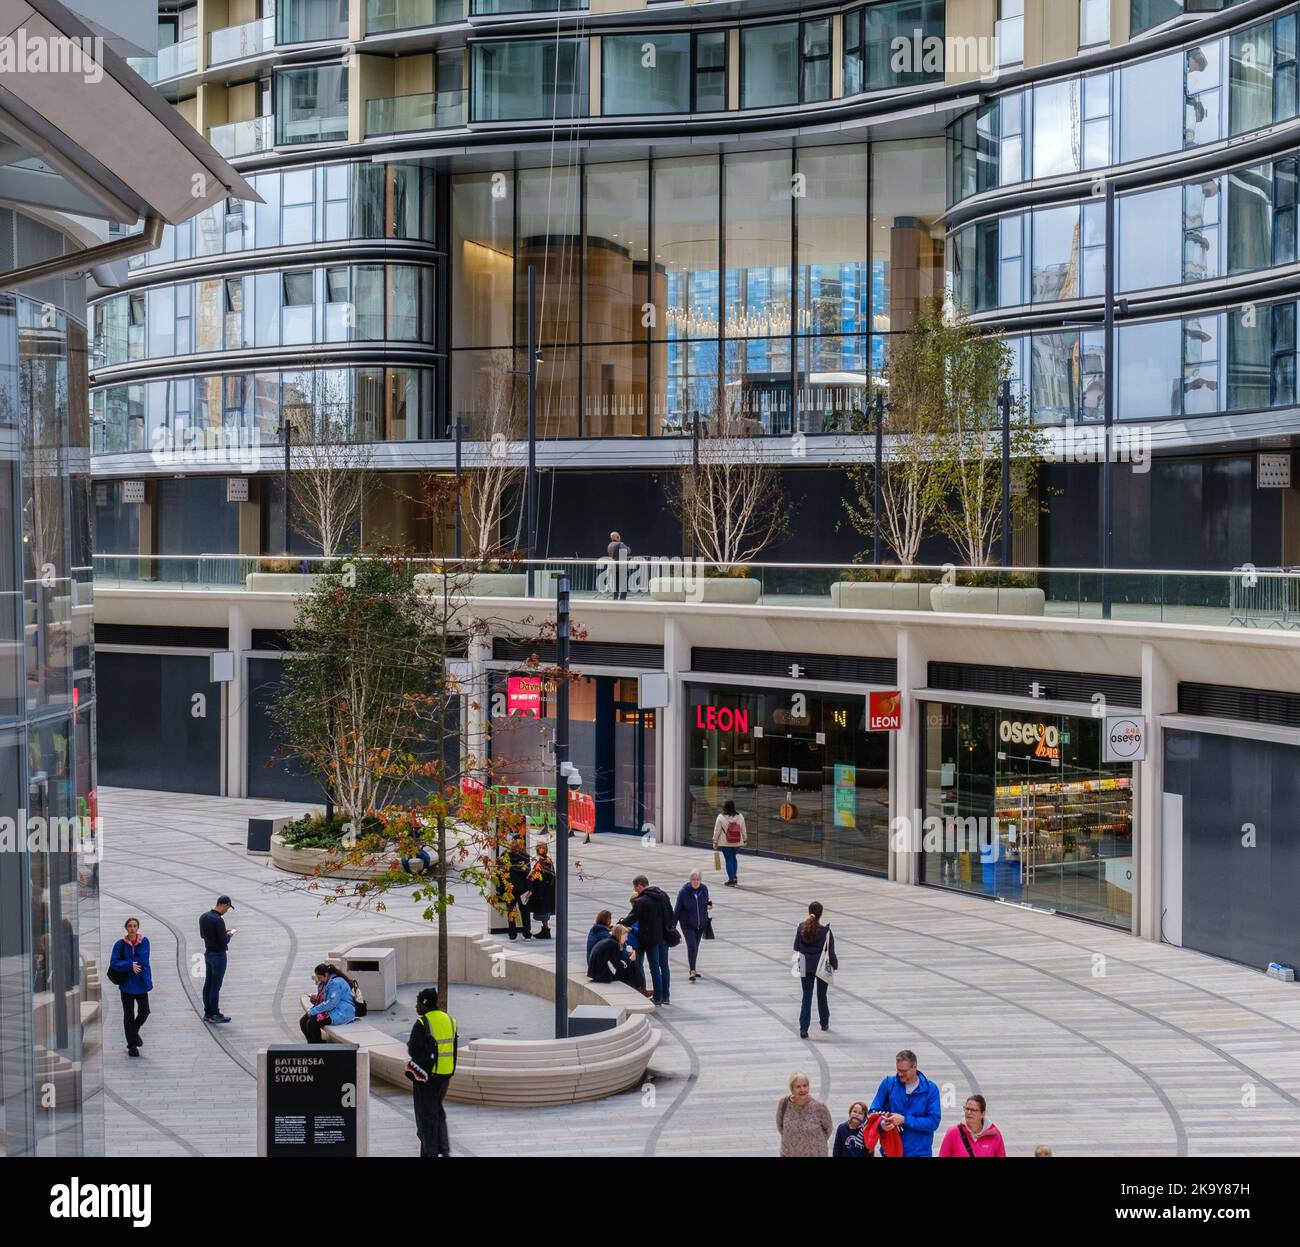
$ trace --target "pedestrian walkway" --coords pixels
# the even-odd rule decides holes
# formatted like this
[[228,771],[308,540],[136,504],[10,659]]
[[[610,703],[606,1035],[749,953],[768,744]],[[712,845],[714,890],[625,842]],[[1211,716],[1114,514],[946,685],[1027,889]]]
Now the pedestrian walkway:
[[[625,914],[633,876],[643,872],[672,895],[693,869],[701,869],[713,895],[717,939],[701,946],[702,981],[688,984],[684,946],[672,951],[672,1004],[653,1017],[665,1033],[646,1085],[609,1100],[571,1107],[517,1111],[450,1107],[453,1152],[474,1155],[776,1155],[775,1106],[791,1070],[803,1070],[838,1122],[853,1099],[870,1097],[900,1047],[915,1049],[925,1074],[944,1088],[944,1129],[958,1120],[967,1093],[982,1092],[1013,1156],[1048,1142],[1057,1155],[1300,1154],[1300,985],[1280,983],[1252,970],[1071,920],[930,889],[908,887],[814,866],[742,856],[740,889],[723,888],[709,852],[610,836],[572,844],[570,958],[579,966],[591,918],[601,907]],[[155,988],[142,1058],[127,1058],[116,999],[106,1000],[104,1038],[108,1150],[114,1154],[252,1154],[256,1149],[256,1049],[300,1040],[298,998],[327,949],[362,936],[423,925],[417,906],[394,894],[381,914],[322,904],[244,848],[247,817],[300,813],[300,805],[112,789],[101,792],[105,839],[101,902],[104,957],[127,915],[136,914],[151,941]],[[812,898],[823,901],[842,967],[831,992],[831,1032],[798,1039],[799,984],[792,971],[792,931]],[[230,965],[220,1000],[232,1023],[212,1028],[201,1021],[202,953],[197,918],[224,891],[234,900]],[[375,1084],[371,1152],[382,1155],[418,1155],[409,1095]],[[482,930],[484,905],[466,893],[451,910],[455,930]]]

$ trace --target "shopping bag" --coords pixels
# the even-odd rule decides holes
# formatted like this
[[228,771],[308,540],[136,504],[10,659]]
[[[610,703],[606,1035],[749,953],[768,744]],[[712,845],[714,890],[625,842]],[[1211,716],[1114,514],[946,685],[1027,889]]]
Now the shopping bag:
[[827,938],[822,950],[815,974],[818,979],[824,982],[829,986],[834,982],[834,972],[830,964],[831,942],[831,934],[828,926],[827,931]]
[[721,855],[716,849],[714,853],[713,869],[717,872],[722,871],[723,867]]

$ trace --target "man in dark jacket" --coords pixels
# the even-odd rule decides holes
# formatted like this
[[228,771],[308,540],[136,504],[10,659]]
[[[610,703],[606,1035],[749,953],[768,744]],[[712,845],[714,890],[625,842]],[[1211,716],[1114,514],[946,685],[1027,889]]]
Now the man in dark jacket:
[[933,1139],[941,1120],[940,1088],[917,1069],[917,1058],[911,1050],[901,1050],[896,1057],[896,1075],[883,1078],[869,1111],[884,1113],[880,1128],[902,1130],[903,1157],[932,1156]]
[[199,921],[199,930],[204,943],[205,979],[203,990],[204,1020],[210,1023],[228,1023],[231,1019],[220,1011],[219,996],[227,966],[227,947],[236,930],[226,928],[224,915],[233,907],[229,896],[223,895],[218,898],[213,909],[201,915]]
[[623,542],[619,531],[611,531],[607,554],[612,563],[611,572],[617,600],[623,600],[627,597],[628,574],[627,562],[631,549]]
[[646,876],[640,875],[634,879],[633,887],[635,896],[630,913],[621,921],[624,926],[638,925],[638,956],[644,959],[649,968],[653,987],[652,996],[654,1003],[661,1005],[670,1004],[669,952],[668,935],[676,926],[672,902],[660,888],[651,886]]

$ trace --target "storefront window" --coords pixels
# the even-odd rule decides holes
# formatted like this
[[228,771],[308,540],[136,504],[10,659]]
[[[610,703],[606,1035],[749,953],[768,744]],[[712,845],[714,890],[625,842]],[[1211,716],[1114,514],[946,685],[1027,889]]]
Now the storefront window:
[[710,845],[716,816],[730,799],[746,817],[749,850],[885,874],[888,868],[889,791],[889,734],[865,731],[865,697],[814,692],[775,691],[695,685],[688,689],[687,722],[688,751],[687,842]]
[[1102,720],[1032,711],[932,702],[924,704],[925,820],[920,830],[924,882],[1066,913],[1125,928],[1132,926],[1132,766],[1102,761]]

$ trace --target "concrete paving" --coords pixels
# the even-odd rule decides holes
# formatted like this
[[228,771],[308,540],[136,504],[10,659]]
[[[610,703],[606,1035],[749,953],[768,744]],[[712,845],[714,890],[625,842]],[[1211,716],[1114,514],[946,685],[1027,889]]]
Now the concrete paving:
[[[1300,985],[1279,983],[1256,971],[1075,921],[933,889],[908,887],[821,867],[742,857],[740,889],[723,888],[710,853],[611,836],[573,844],[571,964],[581,964],[586,931],[599,908],[625,913],[632,877],[644,872],[672,893],[698,867],[712,890],[717,940],[702,947],[700,983],[687,984],[685,946],[672,951],[672,1003],[653,1017],[665,1034],[645,1085],[603,1102],[551,1109],[449,1109],[453,1150],[470,1155],[775,1155],[774,1110],[792,1070],[804,1070],[838,1122],[853,1098],[870,1097],[901,1047],[915,1049],[924,1072],[944,1088],[944,1130],[969,1092],[982,1092],[1013,1156],[1046,1142],[1061,1155],[1300,1154]],[[261,1045],[300,1041],[298,999],[323,952],[347,940],[424,924],[416,905],[395,894],[379,914],[328,904],[244,849],[246,818],[302,812],[298,804],[103,789],[102,956],[129,913],[139,915],[152,944],[155,988],[142,1058],[127,1058],[112,986],[106,983],[104,1043],[109,1154],[180,1155],[253,1154],[256,1122],[255,1053]],[[798,1039],[798,985],[791,968],[793,929],[813,898],[824,902],[842,966],[831,994],[831,1032]],[[202,956],[196,921],[222,891],[233,896],[235,936],[221,1005],[233,1023],[212,1028],[201,1021]],[[408,1096],[376,1083],[372,1103],[372,1153],[418,1155]],[[451,914],[456,930],[482,930],[483,904],[463,894]]]

